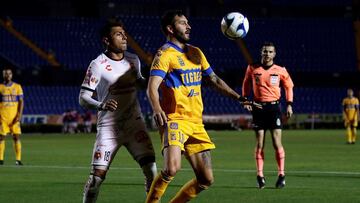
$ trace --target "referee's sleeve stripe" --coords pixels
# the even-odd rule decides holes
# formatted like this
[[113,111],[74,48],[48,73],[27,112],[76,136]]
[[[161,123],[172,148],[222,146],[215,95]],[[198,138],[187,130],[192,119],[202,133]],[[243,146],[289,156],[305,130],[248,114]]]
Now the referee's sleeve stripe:
[[95,92],[95,90],[89,88],[84,86],[81,86],[81,89],[87,90],[93,92]]

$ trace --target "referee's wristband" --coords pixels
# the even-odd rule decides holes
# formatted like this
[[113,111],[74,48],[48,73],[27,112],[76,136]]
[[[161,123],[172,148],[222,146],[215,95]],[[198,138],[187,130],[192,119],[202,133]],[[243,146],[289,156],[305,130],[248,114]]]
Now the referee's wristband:
[[286,102],[288,106],[292,106],[293,102],[289,101],[287,102]]

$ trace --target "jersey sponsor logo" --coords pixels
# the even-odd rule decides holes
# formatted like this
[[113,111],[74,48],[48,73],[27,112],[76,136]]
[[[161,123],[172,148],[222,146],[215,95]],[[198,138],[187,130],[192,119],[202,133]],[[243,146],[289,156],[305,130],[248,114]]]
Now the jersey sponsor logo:
[[273,85],[277,85],[279,80],[279,76],[274,74],[273,73],[270,77],[270,84]]
[[160,50],[158,50],[154,58],[152,63],[152,67],[154,67],[158,68],[159,66],[160,60],[161,54],[162,56],[162,51]]
[[276,123],[277,126],[280,126],[281,124],[280,118],[277,118]]
[[90,79],[92,76],[92,74],[91,67],[89,67],[85,76],[84,81],[83,83],[86,84],[90,85]]
[[99,80],[95,78],[97,77],[91,77],[90,82],[96,84],[98,81]]
[[99,149],[94,153],[94,159],[98,160],[101,159],[101,153]]
[[185,62],[183,60],[180,56],[177,56],[178,61],[180,65],[181,66],[185,66]]
[[199,92],[195,92],[194,89],[191,89],[188,95],[186,96],[189,97],[198,96],[199,94]]
[[175,132],[171,132],[170,135],[170,139],[172,140],[176,140],[176,133]]
[[170,123],[170,129],[178,129],[178,123],[174,122]]
[[108,71],[111,71],[112,69],[110,65],[106,65],[105,69]]

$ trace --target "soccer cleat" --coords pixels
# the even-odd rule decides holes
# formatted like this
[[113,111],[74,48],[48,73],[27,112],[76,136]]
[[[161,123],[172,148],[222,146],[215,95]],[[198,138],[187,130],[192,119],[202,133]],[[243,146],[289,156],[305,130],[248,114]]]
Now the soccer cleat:
[[257,181],[258,187],[259,189],[263,189],[265,186],[265,178],[260,176],[257,176]]
[[0,165],[4,165],[4,161],[2,160],[0,160]]
[[23,165],[23,164],[20,160],[16,160],[15,164],[19,166]]
[[279,174],[278,179],[275,186],[276,188],[280,189],[284,187],[285,187],[285,175],[280,175]]

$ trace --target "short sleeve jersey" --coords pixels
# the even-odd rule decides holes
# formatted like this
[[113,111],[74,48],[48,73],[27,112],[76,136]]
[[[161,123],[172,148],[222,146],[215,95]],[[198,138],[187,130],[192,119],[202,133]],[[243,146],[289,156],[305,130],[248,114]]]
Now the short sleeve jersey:
[[161,94],[161,107],[167,115],[170,120],[185,120],[196,123],[202,123],[202,119],[203,105],[201,91],[202,76],[209,76],[213,71],[202,51],[198,48],[187,44],[185,49],[182,49],[176,45],[170,42],[168,42],[159,49],[151,67],[150,74],[152,76],[159,76],[163,78],[163,82],[160,86]]
[[290,76],[285,67],[282,67],[274,64],[266,70],[262,65],[249,65],[247,68],[244,80],[243,82],[242,93],[245,96],[249,96],[252,88],[254,95],[254,100],[260,102],[267,102],[276,101],[280,99],[281,95],[281,86],[283,86],[285,90],[286,96],[286,102],[293,102],[293,88],[294,84]]
[[141,114],[140,106],[137,99],[136,80],[141,77],[140,65],[140,61],[137,55],[126,52],[125,51],[123,59],[117,61],[111,59],[104,54],[101,54],[91,62],[87,70],[85,78],[82,84],[81,88],[95,92],[99,102],[103,102],[109,99],[113,99],[118,102],[118,106],[117,110],[113,112],[107,111],[98,111],[98,126],[105,126],[114,125],[120,122],[123,122],[134,116],[140,116]]
[[13,82],[11,82],[11,83],[7,85],[3,84],[0,84],[0,92],[1,96],[0,111],[1,119],[6,120],[13,120],[15,117],[18,111],[19,100],[23,98],[23,91],[21,85],[17,83]]
[[354,97],[348,97],[344,98],[342,103],[344,111],[348,119],[352,120],[353,119],[357,120],[358,115],[357,111],[359,108],[359,102],[358,98]]

